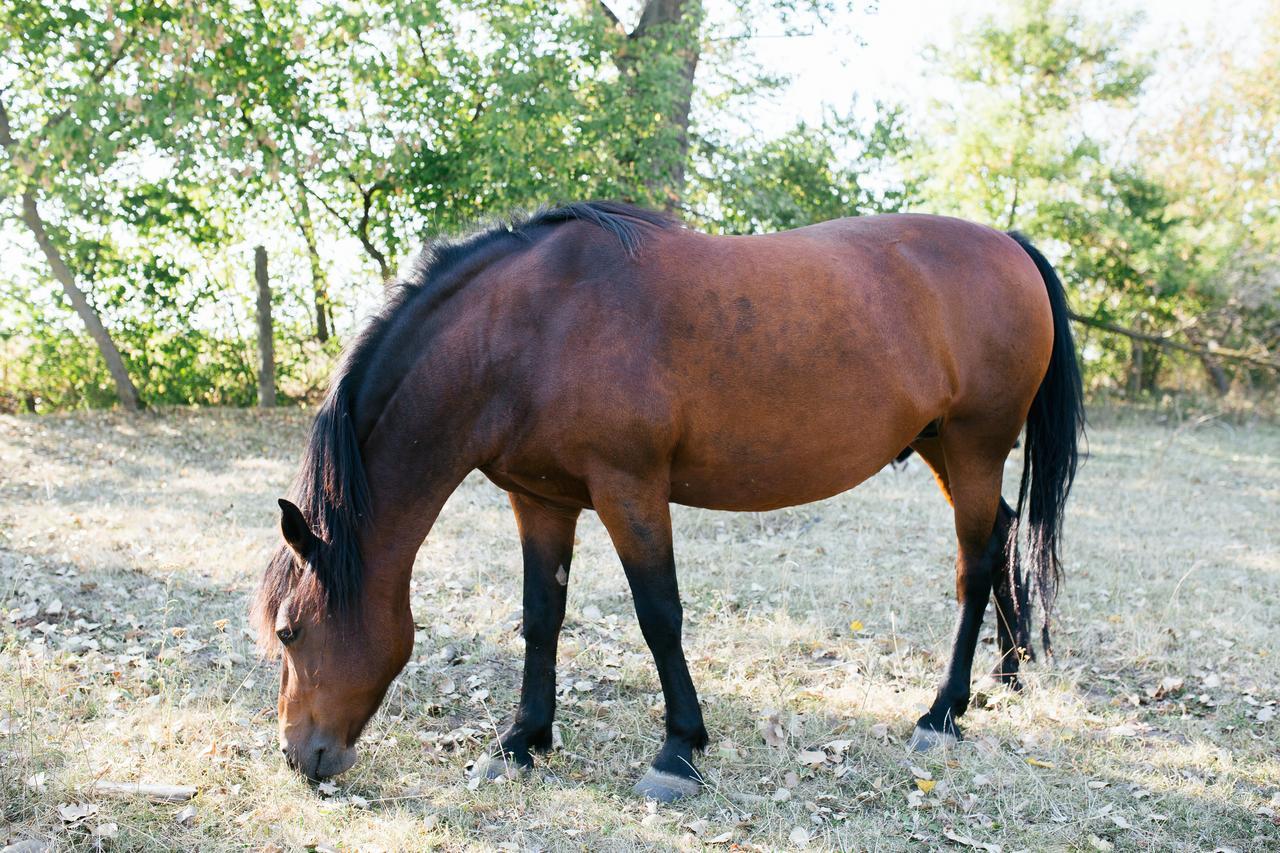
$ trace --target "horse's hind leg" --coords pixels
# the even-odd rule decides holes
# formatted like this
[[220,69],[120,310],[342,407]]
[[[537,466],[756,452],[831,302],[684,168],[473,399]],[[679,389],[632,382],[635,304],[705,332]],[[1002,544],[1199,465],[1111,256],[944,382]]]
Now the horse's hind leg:
[[1002,497],[999,506],[994,537],[1003,544],[994,579],[994,596],[996,605],[997,629],[1000,658],[992,674],[993,678],[1015,690],[1020,690],[1019,670],[1022,656],[1031,657],[1031,649],[1027,626],[1026,610],[1030,606],[1024,577],[1013,553],[1016,544],[1008,539],[1017,515]]
[[942,454],[921,452],[937,473],[940,467],[945,473],[939,479],[952,502],[957,535],[956,587],[959,611],[952,653],[944,678],[930,710],[918,722],[911,744],[917,751],[957,741],[961,735],[955,721],[968,708],[973,659],[985,609],[997,574],[1003,567],[1004,540],[997,529],[1004,461],[1017,433],[988,424],[953,421],[944,426],[939,443]]
[[500,735],[488,761],[478,766],[475,771],[489,778],[504,774],[510,766],[525,771],[533,766],[532,751],[549,751],[552,741],[552,724],[555,712],[556,650],[565,612],[567,587],[578,510],[553,508],[512,492],[510,496],[521,541],[524,569],[522,632],[525,640],[525,661],[519,704],[511,725]]
[[[993,595],[995,601],[1000,658],[991,677],[1017,691],[1021,686],[1018,676],[1021,655],[1031,655],[1025,619],[1019,621],[1019,616],[1029,605],[1024,579],[1019,567],[1010,563],[1013,544],[1007,540],[1016,514],[1002,498],[999,505],[994,536],[1003,543],[999,558],[994,568]],[[931,468],[948,503],[953,503],[942,442],[939,435],[914,441],[911,447]]]

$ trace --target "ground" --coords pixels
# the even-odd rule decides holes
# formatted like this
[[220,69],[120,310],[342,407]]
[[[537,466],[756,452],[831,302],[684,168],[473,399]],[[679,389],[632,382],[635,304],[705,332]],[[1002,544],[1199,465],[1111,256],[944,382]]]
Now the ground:
[[[674,807],[649,805],[629,793],[660,741],[662,710],[655,673],[638,631],[620,567],[595,516],[583,515],[561,654],[558,748],[530,780],[469,783],[466,770],[514,706],[520,663],[518,546],[504,494],[476,475],[454,495],[418,559],[412,604],[419,628],[414,656],[363,737],[360,764],[318,790],[287,771],[274,743],[276,663],[258,657],[247,630],[246,600],[277,539],[275,498],[286,490],[306,428],[306,413],[166,410],[135,416],[101,413],[0,420],[0,846],[32,838],[68,849],[693,849],[1057,849],[1280,850],[1280,719],[1280,428],[1199,421],[1173,427],[1112,415],[1097,417],[1066,525],[1067,578],[1057,623],[1055,661],[1030,665],[1023,694],[986,686],[963,721],[969,739],[949,752],[914,756],[903,745],[939,678],[953,620],[950,511],[919,461],[826,502],[769,514],[725,514],[675,508],[676,543],[685,600],[686,648],[713,742],[700,762],[709,790]],[[95,791],[94,780],[195,785],[190,803],[162,804]],[[989,670],[995,655],[988,623],[977,665]],[[1010,459],[1005,486],[1014,488],[1021,462]]]

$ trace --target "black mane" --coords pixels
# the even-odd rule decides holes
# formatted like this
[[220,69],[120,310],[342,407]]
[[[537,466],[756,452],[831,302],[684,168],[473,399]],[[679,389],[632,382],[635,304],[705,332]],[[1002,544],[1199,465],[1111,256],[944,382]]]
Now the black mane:
[[[647,227],[668,228],[676,221],[662,213],[614,202],[580,202],[499,220],[460,237],[437,238],[424,247],[406,279],[390,285],[386,302],[349,346],[331,379],[330,389],[313,423],[301,471],[292,490],[293,498],[320,540],[316,553],[309,556],[316,583],[311,591],[333,615],[352,612],[358,599],[363,573],[359,550],[359,530],[369,517],[369,492],[353,416],[364,373],[389,330],[411,303],[416,307],[422,299],[436,304],[452,292],[446,272],[500,241],[511,241],[514,247],[532,242],[538,229],[574,221],[589,222],[615,236],[628,256],[637,255]],[[296,570],[291,552],[283,547],[270,562],[255,606],[261,639],[269,637],[279,603],[294,589]]]

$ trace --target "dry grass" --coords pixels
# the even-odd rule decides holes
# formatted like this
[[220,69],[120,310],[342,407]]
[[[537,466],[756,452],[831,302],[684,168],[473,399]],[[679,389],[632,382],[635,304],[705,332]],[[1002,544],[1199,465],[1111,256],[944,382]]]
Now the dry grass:
[[[415,657],[364,737],[361,763],[322,793],[289,774],[274,747],[275,668],[257,659],[245,630],[245,601],[274,540],[275,500],[293,471],[305,422],[301,413],[165,411],[133,419],[112,414],[0,419],[0,756],[1,844],[34,837],[67,848],[203,850],[330,845],[344,849],[687,849],[709,844],[771,850],[794,847],[890,850],[1000,844],[1005,849],[1236,850],[1280,848],[1280,753],[1272,708],[1280,693],[1280,429],[1206,425],[1178,430],[1120,421],[1097,427],[1068,520],[1069,579],[1059,621],[1056,664],[1031,666],[1025,695],[990,689],[965,721],[969,740],[949,754],[912,757],[902,746],[939,675],[952,620],[950,515],[919,462],[828,502],[760,516],[675,509],[687,622],[686,647],[713,738],[701,765],[710,792],[675,808],[646,805],[628,792],[658,744],[662,718],[656,677],[634,622],[622,573],[595,516],[583,516],[561,658],[560,748],[532,781],[469,787],[463,771],[514,705],[520,661],[518,552],[504,495],[476,477],[456,493],[419,558],[413,604],[420,629]],[[195,814],[176,820],[183,807],[93,795],[96,778],[198,785]],[[785,745],[766,745],[759,724],[773,714],[786,730]],[[61,804],[96,805],[97,812],[71,822],[58,814]],[[799,754],[835,741],[820,767],[801,765]],[[980,667],[995,662],[989,635],[979,654]],[[923,794],[911,766],[937,783]],[[461,657],[451,665],[439,653],[446,645]]]

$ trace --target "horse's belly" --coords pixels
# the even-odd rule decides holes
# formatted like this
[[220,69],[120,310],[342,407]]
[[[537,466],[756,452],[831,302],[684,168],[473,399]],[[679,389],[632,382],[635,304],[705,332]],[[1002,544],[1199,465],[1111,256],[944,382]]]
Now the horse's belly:
[[912,419],[893,421],[886,419],[874,428],[845,419],[839,422],[800,418],[792,422],[797,429],[743,437],[730,430],[685,444],[670,468],[672,502],[717,510],[763,511],[821,500],[846,491],[874,475],[899,453],[930,419],[920,414]]

